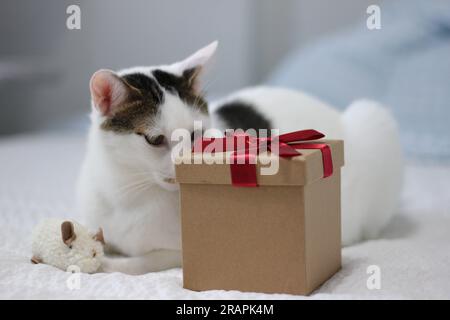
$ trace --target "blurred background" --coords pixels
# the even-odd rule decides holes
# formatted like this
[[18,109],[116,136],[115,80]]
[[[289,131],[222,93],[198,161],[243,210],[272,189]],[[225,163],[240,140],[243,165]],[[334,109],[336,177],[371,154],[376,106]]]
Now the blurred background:
[[[210,96],[218,96],[246,86],[264,83],[301,89],[319,97],[342,110],[355,99],[368,98],[377,100],[389,106],[400,123],[403,144],[409,156],[435,160],[450,159],[450,131],[448,123],[450,119],[450,1],[400,0],[394,1],[354,0],[327,1],[323,0],[235,0],[219,1],[197,0],[133,0],[129,1],[109,0],[40,0],[2,0],[0,15],[0,137],[43,131],[81,131],[87,127],[90,104],[88,85],[91,74],[99,68],[117,69],[135,65],[157,65],[177,61],[216,39],[221,43],[215,62],[205,80]],[[67,7],[74,4],[81,7],[81,30],[70,30],[66,28]],[[375,3],[381,9],[381,29],[370,30],[365,23],[368,18],[367,8]]]

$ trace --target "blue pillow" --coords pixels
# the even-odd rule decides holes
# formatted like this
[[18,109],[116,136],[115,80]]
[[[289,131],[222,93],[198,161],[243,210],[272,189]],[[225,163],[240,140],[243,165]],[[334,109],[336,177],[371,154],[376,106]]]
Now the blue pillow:
[[450,76],[450,2],[436,1],[407,0],[393,2],[381,6],[382,30],[367,30],[363,21],[356,28],[330,37],[305,50],[298,50],[289,56],[268,80],[269,84],[300,89],[315,95],[337,107],[343,109],[356,99],[363,98],[374,99],[390,107],[400,126],[402,143],[407,154],[411,157],[428,158],[440,160],[450,160]]

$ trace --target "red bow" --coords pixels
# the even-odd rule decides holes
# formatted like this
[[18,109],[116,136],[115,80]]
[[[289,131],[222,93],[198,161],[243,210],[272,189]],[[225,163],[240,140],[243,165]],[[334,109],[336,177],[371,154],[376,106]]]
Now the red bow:
[[204,152],[206,147],[213,143],[217,149],[211,150],[212,153],[217,152],[232,151],[230,168],[232,184],[235,186],[252,187],[258,187],[256,169],[256,156],[262,150],[270,151],[284,158],[291,158],[302,154],[296,149],[317,149],[321,150],[322,155],[324,178],[332,175],[333,169],[331,150],[327,144],[321,143],[305,143],[300,141],[309,141],[322,138],[326,135],[312,129],[291,132],[274,137],[264,138],[258,138],[244,134],[236,133],[231,136],[220,138],[203,138],[195,141],[193,149],[193,153]]

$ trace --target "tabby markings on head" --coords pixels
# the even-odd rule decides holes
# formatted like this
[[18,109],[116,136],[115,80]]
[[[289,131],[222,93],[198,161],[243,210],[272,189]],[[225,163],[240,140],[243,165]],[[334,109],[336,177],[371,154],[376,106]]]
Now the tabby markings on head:
[[110,117],[106,119],[102,125],[102,129],[122,133],[139,133],[144,131],[146,127],[150,126],[153,118],[157,115],[159,109],[164,103],[166,91],[177,96],[190,107],[194,108],[203,113],[207,113],[207,104],[202,95],[195,92],[194,85],[194,79],[197,73],[196,69],[185,70],[181,76],[175,75],[162,70],[157,69],[152,72],[153,78],[142,73],[135,73],[124,75],[120,78],[126,84],[128,91],[126,100]]

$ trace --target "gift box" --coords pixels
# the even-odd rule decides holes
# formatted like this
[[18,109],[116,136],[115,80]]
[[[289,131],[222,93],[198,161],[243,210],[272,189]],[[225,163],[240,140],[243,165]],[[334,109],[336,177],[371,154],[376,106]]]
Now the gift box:
[[[216,289],[308,295],[341,268],[340,170],[344,163],[343,142],[338,140],[310,140],[324,136],[313,129],[280,136],[276,152],[269,147],[264,153],[257,148],[253,165],[248,160],[252,158],[247,150],[243,157],[248,161],[243,163],[230,163],[232,159],[236,160],[236,148],[229,150],[223,137],[224,152],[206,152],[205,148],[214,139],[204,140],[202,150],[181,156],[177,161],[176,178],[180,185],[180,202],[182,231],[183,283],[185,288],[198,291]],[[278,161],[278,169],[274,175],[262,174],[261,168],[268,168],[271,161]],[[266,148],[270,139],[265,139]]]

